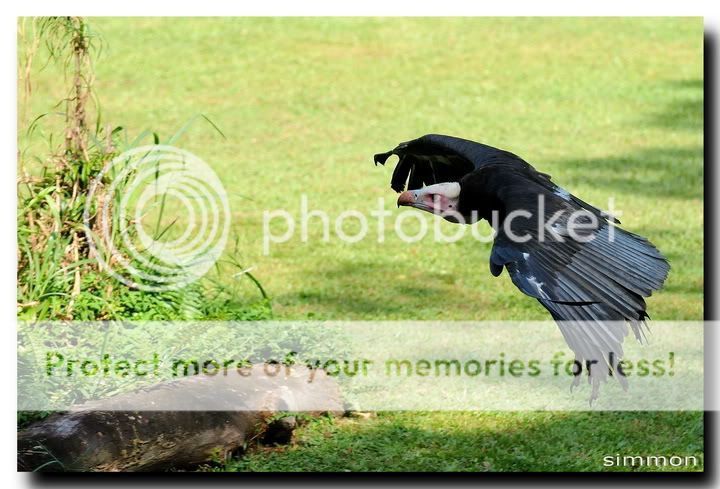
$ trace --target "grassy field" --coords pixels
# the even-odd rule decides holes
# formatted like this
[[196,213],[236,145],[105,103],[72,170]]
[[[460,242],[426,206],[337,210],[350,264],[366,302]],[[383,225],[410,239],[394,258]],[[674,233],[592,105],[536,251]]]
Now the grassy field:
[[[703,24],[701,19],[301,19],[89,19],[104,41],[95,83],[105,123],[124,126],[134,135],[151,128],[166,139],[196,113],[207,114],[227,136],[226,141],[198,125],[185,135],[181,145],[214,166],[230,195],[234,235],[239,239],[242,261],[253,269],[272,298],[275,318],[467,320],[547,319],[546,310],[520,293],[504,275],[493,279],[486,266],[491,246],[469,239],[443,245],[428,240],[406,245],[393,232],[393,217],[387,219],[383,244],[370,237],[355,244],[342,243],[333,232],[325,243],[317,220],[310,223],[308,243],[298,236],[263,253],[263,211],[282,208],[299,217],[301,194],[307,194],[310,208],[327,211],[332,219],[347,208],[369,212],[383,196],[387,210],[397,214],[389,185],[390,168],[374,168],[371,155],[426,133],[444,133],[481,141],[519,154],[584,200],[602,206],[613,196],[625,228],[648,237],[667,255],[673,267],[665,288],[649,299],[648,312],[654,320],[700,320],[703,315]],[[615,413],[385,413],[368,420],[335,420],[309,424],[291,448],[258,451],[227,468],[245,470],[601,470],[602,455],[617,453],[662,453],[683,455],[703,453],[701,414]],[[27,117],[49,111],[64,95],[60,68],[51,64],[33,74],[33,92]],[[48,118],[33,141],[20,137],[20,145],[40,154],[61,121]],[[442,223],[442,229],[451,234],[453,224]]]
[[[600,416],[583,413],[520,413],[515,414],[474,412],[433,413],[385,414],[366,420],[343,419],[313,423],[304,430],[292,446],[256,450],[250,455],[229,463],[223,470],[282,471],[453,471],[473,472],[516,471],[601,471],[604,456],[620,454],[677,454],[698,456],[703,452],[702,425],[694,413],[604,413]],[[658,470],[653,468],[643,467],[635,470]],[[675,437],[669,444],[669,436]]]

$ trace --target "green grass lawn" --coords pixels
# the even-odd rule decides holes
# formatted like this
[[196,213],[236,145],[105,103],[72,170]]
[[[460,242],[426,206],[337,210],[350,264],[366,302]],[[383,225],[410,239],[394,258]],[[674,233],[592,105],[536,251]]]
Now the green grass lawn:
[[[383,414],[367,420],[348,419],[316,421],[303,430],[291,446],[258,448],[248,456],[230,462],[221,470],[284,471],[496,471],[601,471],[604,457],[631,454],[668,454],[695,455],[700,465],[693,470],[702,469],[702,425],[694,413],[622,413],[612,412],[590,415],[581,412],[565,413],[516,413],[448,412]],[[604,470],[658,470],[647,466],[634,468],[610,468]]]
[[[89,19],[105,43],[97,65],[96,90],[101,101],[104,123],[125,126],[133,135],[150,128],[166,139],[198,112],[211,117],[228,139],[197,124],[183,138],[181,145],[214,166],[230,195],[234,236],[239,239],[242,262],[251,267],[273,299],[274,316],[279,319],[543,320],[549,316],[537,302],[522,295],[505,275],[493,278],[487,268],[490,245],[467,239],[443,246],[428,240],[406,245],[392,233],[395,195],[388,187],[391,168],[373,167],[372,154],[390,149],[400,142],[433,132],[464,137],[514,151],[584,200],[602,207],[613,196],[625,228],[648,237],[667,255],[673,268],[664,289],[649,299],[648,312],[654,320],[702,320],[703,313],[703,23],[701,19],[392,19],[372,18],[350,19]],[[602,470],[602,455],[625,453],[703,454],[702,415],[697,413],[385,413],[371,419],[314,422],[299,431],[297,445],[268,452],[261,449],[227,467],[241,470]],[[372,238],[346,245],[332,232],[330,242],[322,242],[319,221],[311,221],[308,244],[296,237],[263,253],[263,210],[284,209],[299,217],[301,193],[308,196],[310,208],[325,210],[333,217],[347,209],[370,211],[382,196],[393,217],[387,219],[384,244]],[[46,112],[64,95],[59,67],[35,69],[30,116]],[[39,155],[47,147],[41,132],[31,142],[21,136],[20,145]],[[62,121],[49,118],[41,126],[45,135],[54,132]],[[451,234],[453,224],[442,222],[442,229]],[[256,292],[248,282],[248,297]]]

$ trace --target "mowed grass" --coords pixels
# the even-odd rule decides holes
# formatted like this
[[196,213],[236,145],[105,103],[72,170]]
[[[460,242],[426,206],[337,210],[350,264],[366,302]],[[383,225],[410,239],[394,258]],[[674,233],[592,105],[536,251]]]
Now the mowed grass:
[[[215,168],[230,194],[234,235],[239,240],[242,257],[272,296],[276,319],[301,319],[536,320],[548,318],[537,302],[522,295],[506,277],[491,277],[487,264],[491,245],[467,237],[455,243],[436,243],[429,238],[408,245],[392,232],[398,212],[388,183],[392,167],[373,167],[372,154],[427,133],[443,133],[472,139],[516,152],[576,195],[603,208],[612,197],[625,228],[650,238],[669,259],[673,267],[665,288],[648,299],[648,312],[654,320],[700,320],[703,315],[703,24],[701,19],[324,18],[320,19],[102,19],[89,19],[104,41],[95,81],[105,123],[125,126],[134,134],[150,128],[166,139],[196,113],[207,114],[228,136],[224,141],[213,130],[196,125],[180,142]],[[247,470],[525,470],[603,470],[601,455],[634,453],[702,454],[702,416],[647,413],[385,413],[376,419],[311,425],[301,430],[297,446],[268,453],[261,451],[230,467]],[[325,243],[319,218],[309,221],[307,242],[301,242],[299,226],[290,240],[263,251],[264,211],[283,208],[300,221],[301,196],[306,194],[310,208],[325,211],[330,217],[330,239]],[[384,220],[384,242],[378,242],[378,222],[370,220],[367,238],[350,245],[339,240],[332,221],[344,210],[377,210],[379,197],[391,215]],[[35,70],[31,114],[46,113],[63,94],[58,67]],[[44,148],[41,132],[30,142],[21,137],[20,144],[39,154]],[[277,218],[270,228],[279,236],[287,227]],[[42,123],[45,134],[52,133],[55,122],[51,118]],[[455,225],[440,221],[440,229],[451,235]],[[353,456],[337,455],[350,447]],[[431,231],[436,218],[427,216]]]
[[[260,448],[215,470],[284,471],[397,471],[419,472],[438,471],[483,472],[531,471],[536,472],[608,470],[612,471],[703,470],[702,426],[694,413],[670,413],[664,412],[630,413],[608,412],[601,417],[584,413],[495,413],[477,412],[423,413],[401,415],[382,413],[371,419],[328,419],[313,423],[303,430],[290,446]],[[695,456],[699,465],[682,467],[616,466],[617,455],[666,455]],[[604,466],[606,456],[613,457],[613,466]],[[677,437],[669,443],[668,435]],[[676,425],[670,431],[667,425]]]

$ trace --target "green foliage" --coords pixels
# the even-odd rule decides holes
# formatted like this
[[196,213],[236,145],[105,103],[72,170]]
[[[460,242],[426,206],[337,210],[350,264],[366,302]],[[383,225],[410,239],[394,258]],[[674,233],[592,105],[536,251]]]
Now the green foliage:
[[[151,292],[133,289],[126,286],[118,285],[106,299],[89,293],[82,293],[75,299],[74,310],[74,319],[81,321],[93,321],[111,314],[115,318],[137,321],[213,320],[258,320],[271,318],[270,302],[265,299],[244,303],[237,298],[231,298],[221,291],[216,290],[207,281],[202,283],[194,283],[178,290]],[[83,291],[97,291],[102,289],[107,280],[103,274],[90,272],[85,275],[83,282]]]
[[17,411],[17,423],[18,429],[22,429],[30,425],[35,422],[39,421],[47,417],[53,413],[50,411]]
[[[147,130],[130,142],[125,128],[105,129],[101,127],[99,104],[96,99],[96,127],[92,133],[88,128],[89,108],[87,104],[93,88],[94,70],[90,54],[99,55],[98,38],[84,19],[76,17],[48,17],[33,19],[25,41],[44,42],[48,59],[61,62],[65,72],[72,75],[71,89],[66,102],[64,149],[56,149],[45,159],[26,150],[21,152],[21,183],[18,206],[18,317],[25,320],[74,319],[84,321],[104,319],[156,320],[229,319],[239,320],[262,319],[270,316],[269,303],[265,292],[257,279],[248,272],[247,277],[261,293],[262,301],[251,300],[248,305],[237,298],[248,295],[234,284],[231,289],[216,280],[193,283],[179,290],[151,293],[120,283],[108,282],[86,240],[83,218],[91,183],[104,166],[121,151],[141,145],[148,136],[157,144],[161,141],[158,134]],[[206,121],[216,132],[225,137],[217,126],[205,115],[199,114],[186,122],[166,143],[173,144],[199,119]],[[43,114],[33,120],[26,130],[26,136],[31,138],[42,124]],[[29,87],[29,73],[35,51],[31,42],[25,77]],[[119,207],[122,190],[120,185],[114,204]],[[230,255],[229,264],[238,267],[236,255]],[[118,216],[110,216],[116,227]]]

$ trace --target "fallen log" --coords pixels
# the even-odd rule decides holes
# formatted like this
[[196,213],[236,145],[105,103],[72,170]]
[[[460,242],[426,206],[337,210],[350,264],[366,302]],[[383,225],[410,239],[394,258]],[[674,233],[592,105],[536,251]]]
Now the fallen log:
[[320,370],[310,370],[302,366],[284,367],[280,373],[272,376],[262,374],[263,365],[255,365],[247,376],[197,376],[159,384],[99,401],[93,401],[74,407],[72,411],[54,414],[18,433],[18,471],[152,471],[191,466],[226,457],[254,440],[285,442],[291,437],[295,424],[293,414],[283,417],[282,413],[304,412],[314,416],[325,413],[342,414],[343,406],[337,382]]

